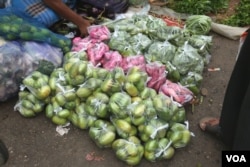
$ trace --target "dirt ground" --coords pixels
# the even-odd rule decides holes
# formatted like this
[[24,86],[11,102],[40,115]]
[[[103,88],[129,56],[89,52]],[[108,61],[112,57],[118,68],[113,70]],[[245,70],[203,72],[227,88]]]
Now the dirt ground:
[[[61,136],[56,132],[56,126],[47,118],[42,114],[34,118],[24,118],[18,113],[13,110],[14,106],[17,101],[17,97],[0,104],[0,137],[6,144],[10,153],[10,157],[8,162],[5,167],[70,167],[103,167],[112,166],[117,167],[128,166],[124,163],[117,159],[113,151],[109,148],[105,149],[101,149],[96,146],[90,138],[87,131],[81,130],[71,126],[68,134]],[[201,103],[193,108],[190,105],[187,109],[187,118],[190,124],[190,129],[195,135],[187,147],[176,150],[175,156],[170,160],[157,161],[153,163],[143,159],[138,166],[149,167],[155,166],[160,167],[166,166],[173,167],[221,167],[221,151],[226,149],[224,145],[219,141],[201,131],[197,125],[200,118],[208,115],[219,116],[222,105],[224,93],[234,64],[238,49],[238,41],[231,40],[212,33],[213,38],[212,55],[209,65],[205,68],[203,76],[202,88],[206,88],[208,92]],[[220,68],[220,71],[209,72],[207,68]],[[96,157],[91,161],[87,160],[88,154]]]

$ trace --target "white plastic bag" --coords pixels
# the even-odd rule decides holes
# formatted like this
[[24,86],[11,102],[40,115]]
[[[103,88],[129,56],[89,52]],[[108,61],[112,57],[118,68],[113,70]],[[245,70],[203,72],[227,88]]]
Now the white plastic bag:
[[240,39],[240,36],[250,27],[235,27],[222,24],[220,24],[212,22],[212,31],[216,32],[217,33],[230,39],[236,40]]

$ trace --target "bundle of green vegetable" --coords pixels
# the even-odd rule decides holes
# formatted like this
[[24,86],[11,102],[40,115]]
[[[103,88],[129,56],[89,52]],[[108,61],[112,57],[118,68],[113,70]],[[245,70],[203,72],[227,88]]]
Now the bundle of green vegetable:
[[227,0],[204,0],[200,1],[196,0],[190,0],[186,1],[180,0],[171,0],[170,2],[169,0],[168,7],[169,7],[177,12],[181,13],[192,14],[201,14],[214,13],[218,13],[228,8],[229,1]]
[[212,20],[209,16],[203,15],[192,15],[190,16],[186,19],[185,28],[186,29],[190,31],[194,34],[199,35],[204,35],[208,34],[211,29],[211,26]]

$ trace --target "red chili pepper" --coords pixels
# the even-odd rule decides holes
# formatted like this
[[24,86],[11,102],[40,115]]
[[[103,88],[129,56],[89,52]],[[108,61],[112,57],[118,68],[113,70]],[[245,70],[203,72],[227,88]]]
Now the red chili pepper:
[[172,20],[167,18],[163,18],[163,19],[167,24],[167,26],[177,26],[181,28],[183,28],[183,24],[182,26],[179,22],[175,21]]

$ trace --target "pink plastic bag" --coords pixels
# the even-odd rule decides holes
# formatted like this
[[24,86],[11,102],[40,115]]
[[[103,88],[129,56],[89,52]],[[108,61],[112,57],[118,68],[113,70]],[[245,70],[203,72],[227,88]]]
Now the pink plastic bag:
[[159,92],[161,92],[170,97],[173,97],[174,100],[179,103],[183,105],[189,102],[193,99],[193,93],[187,88],[178,83],[175,83],[169,80],[166,80],[166,81],[160,88]]
[[129,72],[127,71],[132,67],[136,67],[134,66],[138,67],[143,71],[145,71],[146,63],[144,56],[140,55],[138,55],[134,56],[124,57],[121,63],[121,66],[125,72]]
[[109,51],[105,53],[101,61],[102,66],[103,68],[111,70],[115,68],[116,67],[120,66],[120,65],[122,61],[122,57],[119,52],[115,51]]
[[106,40],[108,40],[109,39],[111,34],[109,30],[106,26],[102,25],[94,25],[89,27],[88,28],[88,32],[91,39],[95,39],[100,42]]
[[147,86],[156,90],[157,91],[159,90],[161,86],[166,80],[166,78],[165,65],[159,64],[161,63],[153,62],[152,63],[146,64],[146,72],[147,72],[149,77],[150,77],[149,81],[147,82]]
[[105,53],[109,51],[109,49],[108,45],[104,44],[106,43],[100,42],[102,43],[97,43],[93,45],[94,46],[88,48],[87,51],[89,61],[93,63],[93,65],[96,65],[101,62],[101,60],[103,57]]

